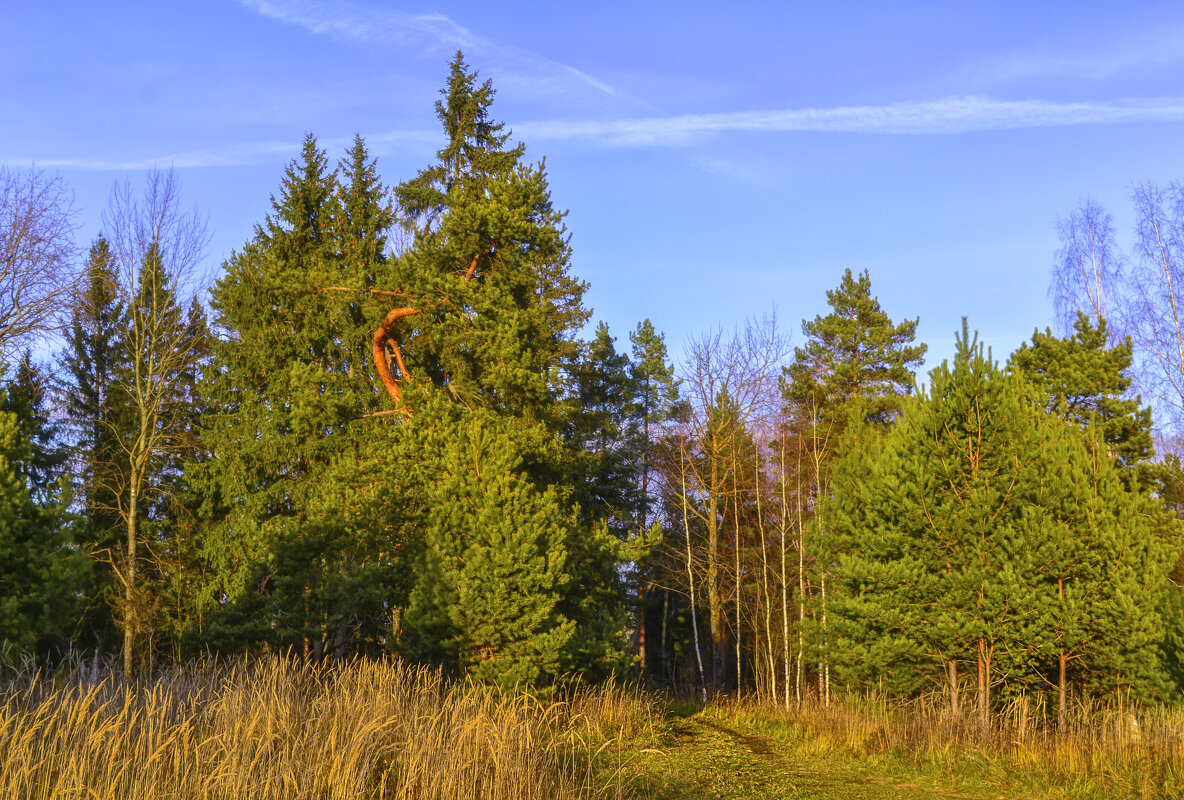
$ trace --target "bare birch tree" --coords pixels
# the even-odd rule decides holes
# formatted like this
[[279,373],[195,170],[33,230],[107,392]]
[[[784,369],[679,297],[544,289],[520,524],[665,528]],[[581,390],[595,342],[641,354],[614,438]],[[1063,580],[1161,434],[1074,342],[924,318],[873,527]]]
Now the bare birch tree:
[[1149,183],[1138,185],[1133,193],[1136,214],[1137,258],[1131,270],[1126,299],[1125,327],[1133,338],[1140,361],[1139,375],[1141,387],[1156,398],[1160,422],[1178,430],[1184,419],[1184,243],[1184,184],[1173,182],[1165,189]]
[[122,450],[120,469],[113,471],[111,496],[119,499],[117,511],[126,526],[125,550],[112,564],[124,590],[120,615],[124,629],[123,666],[128,673],[134,668],[134,641],[145,628],[144,610],[151,605],[151,598],[144,597],[138,580],[142,540],[141,524],[148,499],[165,491],[158,478],[162,463],[187,445],[184,433],[188,404],[179,380],[191,369],[204,345],[204,327],[195,316],[195,304],[187,315],[178,301],[179,293],[194,293],[197,271],[208,240],[206,222],[194,211],[186,211],[181,207],[180,184],[173,172],[151,171],[141,197],[128,182],[115,187],[103,218],[127,311],[123,340],[127,363],[116,383],[130,410],[130,421],[112,431]]
[[[778,408],[778,379],[789,348],[776,327],[775,317],[750,323],[728,335],[720,328],[690,341],[681,379],[689,410],[677,433],[687,444],[677,469],[682,491],[682,510],[701,525],[707,539],[702,545],[712,655],[711,682],[714,691],[722,690],[725,680],[728,625],[735,624],[734,635],[740,636],[740,623],[728,621],[722,580],[727,567],[724,557],[725,518],[730,494],[736,491],[735,439],[772,419]],[[739,603],[740,579],[738,561],[734,560],[735,577],[734,600]]]
[[1115,231],[1111,215],[1093,200],[1085,200],[1068,216],[1057,221],[1061,241],[1052,272],[1049,292],[1053,295],[1055,313],[1063,333],[1071,335],[1078,312],[1095,320],[1107,320],[1113,340],[1122,337],[1116,312],[1119,299],[1119,288],[1124,276],[1124,257],[1115,240]]
[[58,328],[65,319],[77,279],[76,250],[73,238],[76,226],[72,197],[59,176],[52,176],[36,168],[21,172],[0,164],[0,354],[11,357],[30,342]]

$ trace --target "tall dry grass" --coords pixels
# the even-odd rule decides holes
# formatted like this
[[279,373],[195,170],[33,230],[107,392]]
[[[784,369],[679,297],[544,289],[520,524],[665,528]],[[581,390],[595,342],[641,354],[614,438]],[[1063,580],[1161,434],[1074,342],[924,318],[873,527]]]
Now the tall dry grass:
[[941,697],[904,702],[867,696],[844,698],[827,706],[815,702],[787,708],[743,704],[719,708],[721,714],[742,716],[752,725],[769,724],[786,730],[795,748],[815,756],[839,751],[865,758],[904,758],[913,768],[949,775],[975,776],[1026,786],[1046,796],[1093,798],[1184,798],[1184,709],[1162,706],[1105,705],[1087,700],[1073,704],[1063,729],[1056,725],[1056,712],[1039,698],[1021,697],[1006,705],[984,728],[972,714],[952,715]]
[[622,742],[650,731],[654,721],[647,703],[619,687],[574,689],[550,699],[451,685],[434,672],[387,661],[328,667],[272,658],[164,673],[150,680],[124,681],[113,675],[90,681],[85,670],[48,678],[25,672],[0,686],[0,797],[13,800],[165,800],[265,800],[381,798],[525,800],[529,798],[620,798],[630,794],[621,771]]

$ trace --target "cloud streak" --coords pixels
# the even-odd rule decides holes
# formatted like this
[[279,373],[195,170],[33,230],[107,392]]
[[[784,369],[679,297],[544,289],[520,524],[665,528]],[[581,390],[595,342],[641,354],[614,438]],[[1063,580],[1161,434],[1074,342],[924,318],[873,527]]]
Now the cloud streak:
[[518,85],[533,86],[543,91],[558,92],[570,89],[572,83],[605,95],[618,95],[613,87],[573,67],[512,47],[499,45],[476,34],[443,14],[414,14],[384,7],[318,0],[237,0],[244,6],[267,18],[300,27],[314,34],[330,36],[338,40],[403,47],[422,47],[431,52],[447,49],[462,49],[470,53],[484,54],[508,80]]
[[264,17],[303,28],[314,34],[330,36],[339,40],[403,46],[440,46],[462,48],[478,47],[488,43],[442,14],[414,14],[391,9],[367,9],[348,3],[329,4],[315,0],[238,0],[241,4]]
[[[513,127],[513,135],[530,143],[567,142],[594,148],[620,149],[683,146],[730,133],[755,134],[820,133],[888,135],[945,135],[1054,127],[1184,121],[1184,98],[1136,99],[1099,103],[1062,103],[1039,100],[1007,101],[980,96],[929,101],[912,101],[885,105],[750,111],[612,120],[559,120],[528,122]],[[184,168],[248,166],[296,156],[300,143],[272,141],[203,149],[149,158],[109,159],[67,158],[37,158],[38,165],[53,168],[100,170],[140,170],[157,166]],[[439,133],[425,130],[398,130],[366,135],[365,139],[376,156],[408,144],[428,146],[438,141]],[[331,150],[348,145],[350,138],[321,140],[320,145]]]
[[937,135],[1064,126],[1105,125],[1154,121],[1184,121],[1184,98],[1126,100],[1104,103],[1063,103],[1040,100],[1007,101],[983,97],[963,97],[928,101],[913,101],[877,106],[852,106],[718,113],[617,120],[571,121],[543,121],[516,125],[514,133],[532,141],[575,141],[611,148],[677,146],[726,133],[783,133],[802,132],[910,135]]
[[[271,141],[206,148],[150,157],[131,157],[123,159],[112,159],[77,157],[25,159],[14,159],[15,163],[34,162],[39,166],[54,169],[73,169],[95,171],[140,171],[160,167],[184,169],[251,166],[292,159],[298,156],[302,145],[299,141]],[[436,142],[438,133],[424,131],[393,131],[364,136],[368,149],[372,155],[383,155],[398,147],[411,145],[430,145]],[[340,151],[352,144],[353,136],[318,139],[318,146],[330,153]]]
[[1056,77],[1081,80],[1100,81],[1138,70],[1156,69],[1178,63],[1184,58],[1184,31],[1175,26],[1156,31],[1143,31],[1136,41],[1109,42],[1089,48],[1088,52],[1063,54],[1045,53],[1020,53],[1006,55],[988,62],[978,73],[978,77],[993,81],[1009,81],[1033,78]]
[[209,148],[151,157],[133,157],[122,159],[75,157],[47,158],[35,159],[39,167],[103,171],[138,171],[160,167],[172,167],[177,169],[246,166],[269,162],[280,157],[291,157],[299,151],[300,143],[272,141]]

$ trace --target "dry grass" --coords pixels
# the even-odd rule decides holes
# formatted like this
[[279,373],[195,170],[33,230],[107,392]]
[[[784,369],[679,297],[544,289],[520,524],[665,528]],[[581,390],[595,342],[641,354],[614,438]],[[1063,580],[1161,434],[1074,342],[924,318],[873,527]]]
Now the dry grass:
[[1029,787],[1045,796],[1085,798],[1184,798],[1184,710],[1160,706],[1143,708],[1104,706],[1087,702],[1075,705],[1063,730],[1056,730],[1056,714],[1042,703],[1022,696],[1010,704],[984,729],[970,714],[954,717],[940,698],[903,703],[865,697],[845,699],[825,707],[817,704],[773,709],[766,705],[719,706],[718,713],[742,718],[750,725],[781,730],[799,753],[816,757],[838,752],[872,760],[879,758],[904,759],[911,767],[952,777],[978,777]]
[[165,798],[223,800],[388,798],[445,799],[616,798],[630,795],[619,765],[625,739],[646,734],[654,724],[648,704],[620,688],[576,689],[548,700],[449,685],[438,674],[392,662],[362,662],[330,669],[273,658],[163,674],[151,680],[126,682],[110,675],[94,683],[82,669],[66,677],[44,678],[25,672],[0,688],[0,797],[16,800],[161,800]]

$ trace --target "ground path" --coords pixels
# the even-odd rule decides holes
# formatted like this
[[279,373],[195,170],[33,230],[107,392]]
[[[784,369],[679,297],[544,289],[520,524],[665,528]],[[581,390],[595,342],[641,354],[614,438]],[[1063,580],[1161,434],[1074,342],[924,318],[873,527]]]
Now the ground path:
[[811,752],[809,747],[791,747],[741,721],[715,719],[699,714],[687,717],[669,719],[657,748],[642,754],[634,765],[642,795],[661,800],[711,800],[727,798],[745,798],[749,800],[870,800],[887,797],[891,800],[1026,800],[1034,796],[1004,785],[955,785],[955,780],[912,773],[902,765],[894,767],[821,752]]

